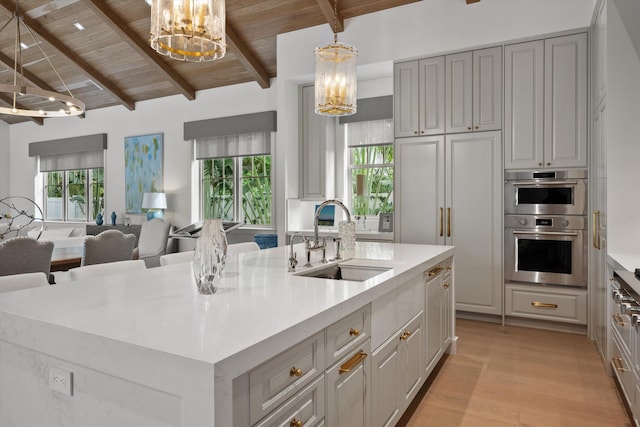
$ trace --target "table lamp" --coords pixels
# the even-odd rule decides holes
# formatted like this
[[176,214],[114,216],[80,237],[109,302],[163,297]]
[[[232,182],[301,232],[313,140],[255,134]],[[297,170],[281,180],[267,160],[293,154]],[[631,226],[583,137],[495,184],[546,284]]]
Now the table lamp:
[[154,218],[163,218],[163,209],[167,209],[166,197],[165,193],[157,193],[144,193],[142,203],[142,208],[147,210],[147,219],[150,220]]

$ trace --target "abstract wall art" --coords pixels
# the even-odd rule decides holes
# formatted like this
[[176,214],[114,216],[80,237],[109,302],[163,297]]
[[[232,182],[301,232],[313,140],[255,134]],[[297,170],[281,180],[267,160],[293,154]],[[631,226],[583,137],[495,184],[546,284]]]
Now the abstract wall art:
[[126,213],[142,213],[142,202],[143,194],[147,192],[163,192],[163,134],[160,133],[146,135],[125,137],[125,183]]

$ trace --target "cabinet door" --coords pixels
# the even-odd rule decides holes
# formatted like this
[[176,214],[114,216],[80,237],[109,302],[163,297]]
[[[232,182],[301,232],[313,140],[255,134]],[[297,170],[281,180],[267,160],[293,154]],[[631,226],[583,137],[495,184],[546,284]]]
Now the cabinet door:
[[502,128],[502,47],[496,47],[473,51],[473,131],[499,130]]
[[394,122],[395,136],[400,137],[417,136],[419,129],[419,61],[411,61],[409,62],[398,63],[394,65]]
[[534,168],[542,167],[544,159],[544,58],[544,41],[535,41],[505,46],[505,127],[505,169]]
[[374,427],[385,426],[392,426],[396,424],[402,412],[399,407],[400,398],[399,377],[398,373],[400,369],[400,358],[398,352],[400,331],[397,331],[383,344],[374,351],[372,355],[372,424]]
[[444,136],[434,136],[422,138],[397,139],[395,146],[395,160],[396,164],[395,181],[396,210],[395,221],[395,240],[400,243],[444,244]]
[[472,68],[473,64],[472,51],[451,55],[447,55],[445,60],[446,78],[446,133],[467,132],[472,130],[473,121],[472,116],[473,109],[472,102]]
[[333,195],[333,191],[329,191],[334,178],[334,160],[326,157],[333,153],[335,126],[335,119],[315,114],[314,109],[314,101],[315,97],[314,86],[307,86],[302,88],[302,103],[301,132],[300,163],[301,167],[299,171],[301,188],[301,199],[327,199]]
[[425,372],[424,368],[425,364],[424,351],[424,331],[423,327],[424,317],[424,313],[420,311],[403,329],[401,333],[400,356],[400,371],[398,372],[400,384],[401,410],[403,412],[416,395],[419,390],[424,378]]
[[[338,427],[342,426],[349,427],[368,427],[371,423],[371,397],[370,386],[371,358],[359,356],[358,352],[354,352],[354,354],[346,357],[326,371],[327,388],[326,411],[326,417],[327,425]],[[370,352],[370,340],[360,349],[368,356]],[[355,360],[358,361],[355,365],[351,363]]]
[[446,136],[447,175],[446,182],[446,205],[451,208],[447,224],[447,235],[452,234],[448,243],[456,246],[456,270],[455,274],[456,288],[456,306],[457,310],[500,315],[502,311],[502,244],[503,240],[502,181],[502,171],[501,164],[502,154],[501,133],[496,131]]
[[587,167],[587,34],[578,34],[545,40],[545,166],[554,168],[561,167]]
[[443,134],[445,130],[445,65],[444,56],[439,57],[430,58],[419,61],[420,92],[419,101],[420,107],[419,111],[420,135],[430,135]]
[[432,369],[432,365],[437,361],[441,351],[441,345],[443,341],[443,316],[442,309],[443,305],[442,280],[442,274],[440,273],[428,280],[426,287],[426,314],[426,365],[428,370]]

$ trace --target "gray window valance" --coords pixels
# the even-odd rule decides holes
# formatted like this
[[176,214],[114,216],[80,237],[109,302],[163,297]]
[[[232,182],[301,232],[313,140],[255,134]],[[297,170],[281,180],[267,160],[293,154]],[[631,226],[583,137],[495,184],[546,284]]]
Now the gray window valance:
[[205,138],[213,138],[234,135],[268,132],[275,132],[277,129],[277,115],[276,111],[268,111],[264,112],[233,116],[203,120],[184,123],[184,140],[188,141]]
[[392,94],[387,96],[376,97],[370,98],[358,99],[357,113],[349,116],[344,116],[339,118],[339,124],[351,123],[358,122],[384,120],[393,118],[393,98]]
[[39,157],[40,161],[40,172],[62,170],[86,169],[104,167],[104,151],[107,147],[107,134],[97,134],[92,135],[29,143],[29,157]]

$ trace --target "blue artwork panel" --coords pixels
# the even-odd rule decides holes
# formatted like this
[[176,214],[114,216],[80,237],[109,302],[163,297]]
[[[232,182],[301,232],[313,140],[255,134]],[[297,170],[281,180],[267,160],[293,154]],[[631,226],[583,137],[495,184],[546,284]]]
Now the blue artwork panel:
[[163,192],[163,133],[128,137],[125,138],[125,181],[126,213],[142,213],[142,202],[143,194],[147,192]]

